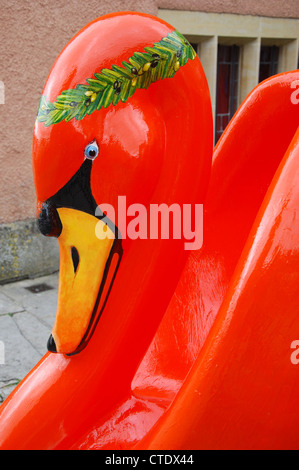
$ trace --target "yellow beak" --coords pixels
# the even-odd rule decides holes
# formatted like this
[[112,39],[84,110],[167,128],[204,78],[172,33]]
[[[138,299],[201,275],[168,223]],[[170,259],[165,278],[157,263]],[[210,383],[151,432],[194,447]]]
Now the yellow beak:
[[[72,355],[80,350],[96,314],[105,300],[104,296],[109,286],[103,289],[103,285],[107,280],[107,266],[114,264],[115,270],[117,263],[111,263],[112,248],[115,241],[115,236],[112,230],[102,221],[87,213],[67,208],[59,208],[58,212],[62,225],[62,231],[58,238],[60,250],[60,262],[59,285],[57,312],[52,334],[57,352]],[[106,233],[106,237],[101,239],[96,236],[99,229]]]

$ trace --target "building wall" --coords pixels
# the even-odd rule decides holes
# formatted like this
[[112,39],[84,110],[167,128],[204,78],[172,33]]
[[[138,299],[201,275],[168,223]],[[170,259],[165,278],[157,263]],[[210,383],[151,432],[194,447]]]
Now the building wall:
[[287,0],[283,2],[279,0],[159,0],[159,8],[175,10],[183,10],[209,12],[220,13],[230,13],[244,15],[254,15],[271,17],[292,18],[299,18],[299,2],[296,0]]
[[[23,238],[28,236],[27,229],[32,223],[35,216],[35,193],[32,175],[31,154],[32,133],[39,100],[47,76],[56,57],[69,40],[87,23],[104,14],[125,9],[144,12],[163,17],[163,12],[168,11],[171,19],[171,11],[230,13],[242,15],[259,15],[267,17],[290,18],[299,18],[299,2],[292,0],[261,0],[250,1],[236,0],[129,0],[125,2],[118,0],[105,1],[101,0],[90,0],[84,3],[80,0],[0,0],[0,29],[1,33],[0,48],[0,189],[0,260],[1,264],[0,281],[41,273],[41,265],[26,267],[20,262],[16,264],[16,252],[18,257],[30,258],[30,248],[40,243],[45,273],[58,264],[58,251],[53,252],[53,242],[42,241],[36,231],[32,229],[32,244],[22,243]],[[209,46],[215,51],[213,39],[206,43],[205,54],[209,54]],[[17,235],[12,239],[12,226]],[[192,33],[186,25],[186,33]],[[201,34],[197,29],[195,36]],[[202,60],[206,60],[203,51]],[[27,227],[24,231],[24,220]],[[1,253],[5,253],[5,261]],[[214,72],[211,68],[211,78]],[[14,268],[9,269],[10,263]]]
[[[89,22],[102,15],[110,12],[123,10],[124,2],[117,0],[111,0],[107,8],[107,1],[90,0],[86,3],[79,0],[56,0],[52,1],[34,0],[0,0],[0,29],[1,33],[0,48],[0,80],[4,83],[5,95],[5,104],[0,105],[0,168],[1,172],[0,181],[0,224],[20,220],[29,217],[34,217],[35,211],[35,196],[32,176],[31,155],[31,141],[35,118],[41,93],[46,79],[56,57],[69,40],[83,27]],[[157,14],[157,8],[154,2],[150,0],[126,1],[126,9],[146,12],[152,14]]]
[[239,106],[252,90],[259,82],[259,67],[261,46],[275,46],[279,48],[279,55],[277,73],[296,69],[298,62],[299,22],[297,18],[282,18],[229,13],[220,13],[184,10],[159,9],[159,17],[174,26],[189,39],[197,50],[208,80],[214,117],[216,112],[217,65],[218,45],[235,45],[239,47],[240,51],[237,105]]

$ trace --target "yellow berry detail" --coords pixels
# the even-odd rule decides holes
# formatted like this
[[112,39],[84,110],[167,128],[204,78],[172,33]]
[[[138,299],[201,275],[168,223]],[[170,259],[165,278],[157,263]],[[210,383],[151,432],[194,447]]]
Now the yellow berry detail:
[[149,63],[148,61],[143,67],[143,71],[146,71],[144,72],[148,71],[151,65],[150,61]]
[[94,102],[96,100],[97,96],[96,92],[95,94],[94,92],[91,97],[91,102]]
[[85,96],[89,97],[89,96],[93,95],[93,91],[89,90],[85,92]]
[[174,70],[177,71],[179,69],[180,65],[180,64],[179,60],[177,60],[174,65]]

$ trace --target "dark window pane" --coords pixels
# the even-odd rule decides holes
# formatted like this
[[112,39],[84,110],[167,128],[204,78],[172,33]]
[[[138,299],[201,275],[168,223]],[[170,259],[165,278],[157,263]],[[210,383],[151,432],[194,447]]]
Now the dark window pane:
[[222,119],[222,130],[224,130],[228,124],[230,119],[230,116],[227,114],[223,116]]
[[238,85],[239,81],[239,46],[230,46],[218,45],[217,70],[217,90],[216,113],[215,140],[218,140],[237,108]]
[[260,62],[262,63],[266,62],[269,63],[270,61],[270,55],[271,49],[270,47],[262,46],[261,49],[260,58]]
[[259,82],[260,82],[266,79],[271,75],[271,71],[270,64],[263,64],[261,62],[259,72]]
[[193,48],[197,54],[198,51],[198,44],[196,43],[190,43]]
[[279,49],[277,46],[261,46],[260,56],[259,77],[259,82],[263,81],[273,75],[277,74],[278,69],[278,65]]
[[230,73],[230,66],[226,64],[219,64],[218,71],[218,75],[217,98],[217,113],[223,114],[229,112],[229,95]]

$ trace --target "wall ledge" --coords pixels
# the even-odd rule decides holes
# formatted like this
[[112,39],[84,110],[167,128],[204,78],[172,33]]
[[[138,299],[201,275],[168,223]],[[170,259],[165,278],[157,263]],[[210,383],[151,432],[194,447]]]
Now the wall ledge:
[[53,273],[59,269],[59,249],[57,239],[42,236],[38,229],[36,219],[28,219],[24,220],[0,225],[0,238],[1,242],[0,257],[0,284],[14,281],[26,278],[31,278]]

